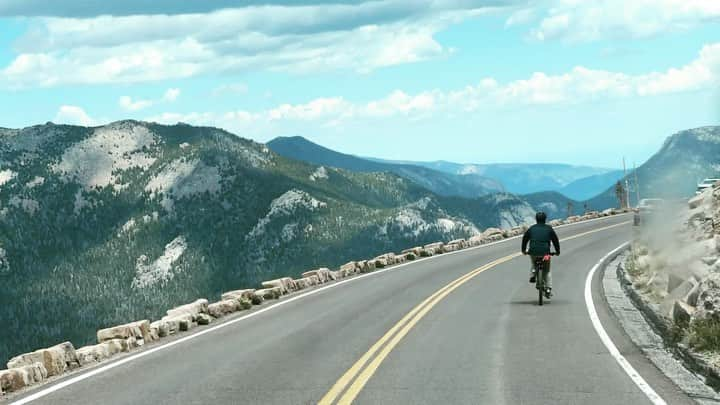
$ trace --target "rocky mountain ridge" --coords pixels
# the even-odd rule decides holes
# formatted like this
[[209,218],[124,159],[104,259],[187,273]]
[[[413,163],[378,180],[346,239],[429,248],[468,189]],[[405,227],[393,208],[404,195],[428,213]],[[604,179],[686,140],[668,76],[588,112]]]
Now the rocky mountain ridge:
[[464,175],[439,171],[418,165],[408,164],[391,164],[362,158],[334,151],[311,142],[305,138],[296,136],[297,137],[278,137],[267,143],[269,148],[280,155],[288,158],[307,162],[313,164],[338,168],[360,173],[367,172],[386,172],[393,173],[410,181],[439,195],[475,198],[493,193],[505,191],[500,183],[492,179],[475,174],[468,174]]
[[[697,183],[705,178],[720,176],[720,126],[706,126],[682,131],[667,138],[660,150],[656,153],[645,163],[637,168],[637,172],[640,188],[640,198],[655,198],[678,199],[687,198],[694,195]],[[594,206],[606,206],[610,204],[617,204],[614,186],[608,188],[605,192],[590,200],[590,204]],[[637,205],[636,193],[633,188],[630,193],[631,205]],[[631,185],[635,183],[635,173],[630,173],[627,179]]]
[[439,196],[393,173],[358,173],[286,159],[264,146],[218,129],[180,124],[171,126],[135,121],[122,121],[94,128],[48,124],[25,128],[0,130],[0,280],[3,286],[0,303],[0,359],[29,347],[45,347],[62,339],[81,344],[91,341],[99,323],[120,324],[129,320],[157,317],[163,310],[200,296],[215,299],[230,285],[253,285],[276,276],[294,276],[308,268],[339,265],[349,260],[434,242],[474,237],[484,229],[500,226],[510,228],[531,220],[536,208],[525,200],[509,194],[495,194],[473,199]]

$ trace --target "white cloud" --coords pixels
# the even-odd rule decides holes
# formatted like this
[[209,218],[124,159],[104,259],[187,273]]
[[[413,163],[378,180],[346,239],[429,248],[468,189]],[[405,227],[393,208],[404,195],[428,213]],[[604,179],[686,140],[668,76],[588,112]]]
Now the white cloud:
[[127,111],[137,111],[149,107],[154,103],[150,100],[137,100],[133,101],[133,99],[129,96],[121,96],[118,102],[120,107]]
[[169,88],[165,93],[162,100],[172,102],[176,100],[180,95],[181,91],[177,88]]
[[175,88],[169,88],[160,99],[152,100],[145,100],[141,99],[135,100],[129,96],[121,96],[118,101],[118,105],[124,110],[129,111],[137,111],[165,102],[172,102],[176,101],[182,90]]
[[260,6],[225,9],[202,14],[105,16],[86,18],[41,18],[15,43],[20,54],[0,72],[0,87],[36,87],[70,84],[129,83],[155,80],[178,79],[207,74],[266,70],[298,73],[346,70],[364,73],[381,67],[416,62],[450,53],[434,37],[436,33],[451,25],[476,15],[492,11],[510,0],[501,0],[489,3],[483,0],[388,0],[362,2],[354,4],[331,4],[300,6]]
[[59,109],[54,119],[54,122],[62,124],[88,126],[92,126],[96,124],[96,121],[87,114],[81,107],[69,105],[62,105]]
[[[538,26],[531,31],[531,37],[541,41],[558,39],[576,42],[592,41],[609,38],[636,38],[647,37],[670,31],[683,31],[707,22],[718,22],[720,18],[720,2],[713,0],[595,0],[591,1],[569,0],[554,0],[547,6],[545,15],[541,19]],[[507,21],[507,25],[524,24],[532,20],[530,8],[512,15]]]
[[236,131],[253,131],[259,133],[273,126],[288,124],[288,128],[294,128],[300,123],[325,126],[340,127],[343,123],[392,117],[420,119],[436,114],[453,114],[470,112],[486,108],[490,109],[514,106],[563,104],[573,104],[591,101],[636,97],[643,97],[704,89],[720,83],[720,43],[704,46],[696,59],[685,65],[662,72],[652,72],[636,75],[594,69],[578,66],[563,74],[554,75],[538,72],[525,79],[502,83],[492,78],[484,78],[477,84],[450,91],[430,90],[413,95],[397,90],[379,99],[366,102],[353,102],[341,97],[325,97],[298,104],[282,104],[274,108],[257,112],[239,110],[224,113],[204,112],[195,112],[187,114],[167,113],[148,119],[154,121],[168,123],[184,122],[192,124],[217,126]]

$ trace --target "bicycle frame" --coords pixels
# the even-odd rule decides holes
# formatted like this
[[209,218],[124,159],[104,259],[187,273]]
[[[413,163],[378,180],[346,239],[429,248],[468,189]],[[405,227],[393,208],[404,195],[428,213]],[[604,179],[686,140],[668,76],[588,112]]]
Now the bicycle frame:
[[536,284],[536,288],[538,291],[538,302],[539,306],[542,306],[545,292],[545,280],[549,271],[550,260],[547,261],[543,260],[543,257],[536,257],[534,260],[534,264]]

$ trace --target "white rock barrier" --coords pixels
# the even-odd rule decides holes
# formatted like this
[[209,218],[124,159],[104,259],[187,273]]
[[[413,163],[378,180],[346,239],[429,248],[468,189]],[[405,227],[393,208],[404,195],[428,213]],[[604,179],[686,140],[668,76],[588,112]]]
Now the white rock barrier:
[[[509,238],[523,234],[528,227],[522,226],[509,229],[488,228],[481,234],[465,239],[458,239],[447,242],[437,242],[404,250],[398,254],[389,252],[368,260],[350,261],[334,271],[327,268],[321,268],[305,272],[297,279],[287,277],[261,282],[262,289],[243,289],[223,293],[219,302],[210,303],[205,298],[168,310],[165,316],[156,321],[142,320],[102,329],[97,332],[97,344],[75,349],[71,342],[66,342],[47,348],[16,356],[8,361],[6,370],[0,370],[0,395],[44,382],[46,379],[106,360],[119,353],[125,353],[168,336],[193,329],[199,325],[206,325],[217,319],[261,304],[266,300],[273,300],[298,291],[356,275],[426,257],[452,252]],[[624,213],[630,211],[610,209],[602,212],[591,212],[582,216],[575,216],[562,220],[554,220],[549,223],[555,226]]]

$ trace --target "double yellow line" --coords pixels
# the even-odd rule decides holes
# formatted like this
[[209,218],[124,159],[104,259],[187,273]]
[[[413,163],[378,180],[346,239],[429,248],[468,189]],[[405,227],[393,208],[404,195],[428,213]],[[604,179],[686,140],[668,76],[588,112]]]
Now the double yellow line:
[[[322,405],[330,405],[336,402],[340,405],[350,404],[355,399],[384,360],[404,337],[435,305],[456,289],[484,271],[499,265],[522,255],[521,253],[515,253],[496,260],[471,271],[448,284],[433,294],[411,310],[369,349],[333,386],[317,404]],[[575,235],[562,240],[565,241],[577,238],[612,228],[628,224],[629,221]]]

